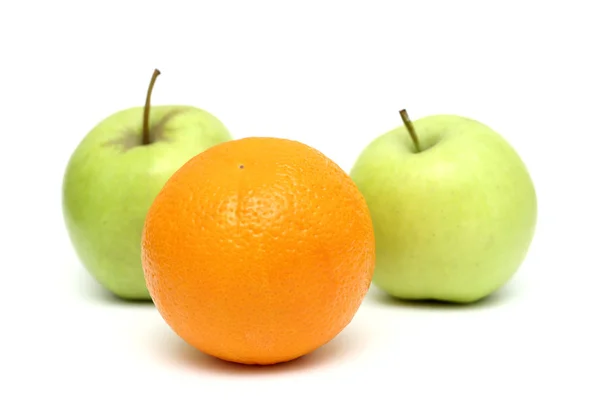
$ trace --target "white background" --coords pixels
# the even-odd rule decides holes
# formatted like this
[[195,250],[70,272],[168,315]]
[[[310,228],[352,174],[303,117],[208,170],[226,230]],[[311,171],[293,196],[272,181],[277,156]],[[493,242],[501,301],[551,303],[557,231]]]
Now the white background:
[[[279,1],[221,1],[74,2],[54,1],[4,1],[0,7],[0,197],[1,263],[0,398],[87,398],[116,399],[325,398],[359,396],[406,399],[558,398],[600,399],[599,307],[600,265],[599,203],[600,27],[593,1]],[[351,325],[330,344],[299,361],[270,368],[249,368],[219,362],[191,350],[169,330],[152,305],[121,304],[104,295],[79,264],[66,235],[61,212],[61,182],[68,157],[85,134],[100,120],[119,109],[143,104],[147,83],[155,66],[163,71],[154,89],[154,104],[193,104],[220,117],[236,138],[259,135],[294,138],[318,148],[347,170],[370,140],[399,124],[398,109],[406,107],[413,119],[436,113],[457,113],[482,121],[506,136],[530,168],[539,196],[539,226],[527,260],[510,284],[489,300],[472,307],[439,307],[389,303],[372,290]]]

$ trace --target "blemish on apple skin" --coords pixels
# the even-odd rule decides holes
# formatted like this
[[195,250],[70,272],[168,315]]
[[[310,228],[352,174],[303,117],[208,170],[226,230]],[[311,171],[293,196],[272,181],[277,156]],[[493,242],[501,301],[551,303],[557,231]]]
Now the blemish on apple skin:
[[[121,137],[112,140],[105,143],[104,146],[114,146],[119,147],[122,152],[126,152],[131,149],[138,146],[142,146],[141,137],[141,125],[139,130],[129,128],[123,131]],[[184,108],[171,110],[167,113],[156,123],[150,127],[150,135],[152,143],[162,141],[169,141],[165,134],[167,130],[165,128],[166,124],[172,119],[178,115],[186,111]]]

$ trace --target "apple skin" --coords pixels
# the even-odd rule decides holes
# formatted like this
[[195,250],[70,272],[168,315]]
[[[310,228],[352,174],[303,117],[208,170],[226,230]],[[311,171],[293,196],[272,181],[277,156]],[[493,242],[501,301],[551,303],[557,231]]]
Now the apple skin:
[[362,151],[349,173],[365,197],[372,215],[376,240],[376,265],[373,284],[395,298],[407,300],[433,300],[458,303],[471,303],[486,297],[504,285],[516,272],[524,260],[534,236],[537,219],[537,196],[531,177],[522,159],[504,138],[487,126],[474,120],[454,115],[433,115],[413,122],[422,152],[417,153],[406,126],[402,126],[378,137]]
[[141,263],[141,237],[146,214],[156,196],[173,173],[194,156],[212,146],[232,139],[227,129],[216,117],[205,111],[191,106],[152,106],[148,125],[155,142],[142,146],[142,136],[143,106],[120,111],[103,120],[83,138],[69,160],[63,180],[63,213],[70,239],[81,262],[95,279],[104,287],[120,298],[132,300],[151,300],[146,286]]

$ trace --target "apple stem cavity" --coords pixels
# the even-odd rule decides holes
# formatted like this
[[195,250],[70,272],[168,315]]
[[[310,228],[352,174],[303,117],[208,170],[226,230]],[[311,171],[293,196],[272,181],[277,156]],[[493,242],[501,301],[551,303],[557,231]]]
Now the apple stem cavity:
[[400,115],[402,119],[405,126],[406,127],[413,142],[416,150],[417,152],[421,152],[421,149],[419,139],[417,135],[413,124],[408,115],[407,111],[403,108],[400,112]]
[[142,144],[143,145],[148,145],[152,143],[152,139],[150,136],[150,129],[149,125],[150,109],[151,97],[154,85],[158,76],[160,75],[160,71],[157,69],[155,69],[152,76],[147,92],[143,116]]

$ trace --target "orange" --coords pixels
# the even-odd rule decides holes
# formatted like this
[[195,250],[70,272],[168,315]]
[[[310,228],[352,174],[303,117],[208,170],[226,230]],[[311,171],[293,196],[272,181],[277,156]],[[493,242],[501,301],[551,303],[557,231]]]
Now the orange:
[[194,157],[173,175],[156,198],[147,215],[142,242],[142,261],[148,289],[162,317],[181,338],[202,352],[224,360],[247,364],[272,364],[291,360],[312,352],[338,335],[352,320],[369,288],[375,265],[375,242],[372,222],[365,200],[349,176],[336,164],[318,151],[300,142],[274,138],[245,138],[216,145]]

